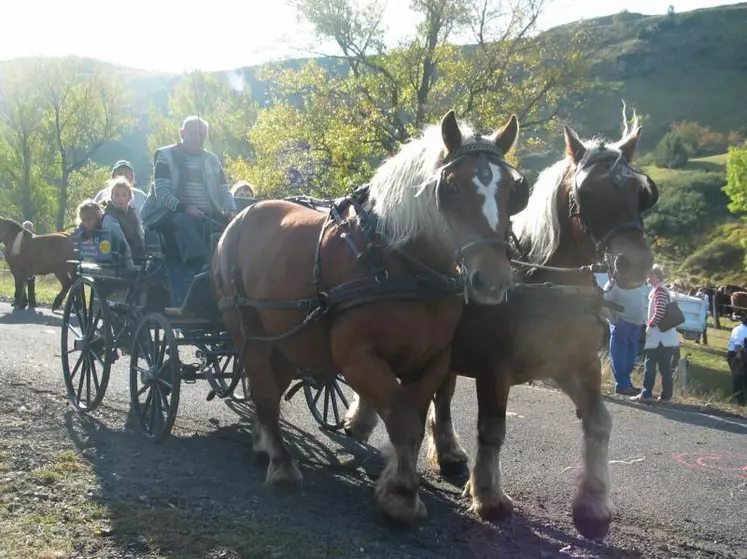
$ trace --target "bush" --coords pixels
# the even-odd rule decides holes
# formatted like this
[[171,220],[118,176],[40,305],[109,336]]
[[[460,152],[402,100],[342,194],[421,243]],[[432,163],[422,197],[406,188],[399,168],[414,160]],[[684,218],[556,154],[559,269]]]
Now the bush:
[[676,169],[684,167],[690,157],[685,143],[681,136],[673,132],[668,132],[660,141],[654,151],[654,161],[657,166],[672,169]]

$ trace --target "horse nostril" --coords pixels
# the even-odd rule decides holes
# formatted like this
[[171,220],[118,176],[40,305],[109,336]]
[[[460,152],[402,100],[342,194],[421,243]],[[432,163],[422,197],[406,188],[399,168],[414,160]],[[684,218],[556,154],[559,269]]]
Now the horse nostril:
[[474,289],[479,290],[484,287],[484,282],[481,273],[478,271],[476,271],[471,274],[470,279],[470,283]]

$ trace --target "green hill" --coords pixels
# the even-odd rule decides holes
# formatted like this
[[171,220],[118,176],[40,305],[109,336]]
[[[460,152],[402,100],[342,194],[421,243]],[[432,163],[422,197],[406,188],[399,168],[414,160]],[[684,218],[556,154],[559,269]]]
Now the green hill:
[[747,3],[743,3],[662,16],[644,16],[639,14],[623,13],[552,29],[548,33],[561,33],[580,28],[588,32],[596,43],[593,71],[595,76],[612,84],[614,89],[593,94],[584,99],[583,108],[570,111],[569,115],[587,133],[601,132],[613,137],[620,132],[615,117],[619,113],[621,98],[646,116],[646,130],[641,146],[644,150],[652,148],[668,129],[670,124],[677,121],[696,121],[722,133],[738,130],[747,135],[747,55]]

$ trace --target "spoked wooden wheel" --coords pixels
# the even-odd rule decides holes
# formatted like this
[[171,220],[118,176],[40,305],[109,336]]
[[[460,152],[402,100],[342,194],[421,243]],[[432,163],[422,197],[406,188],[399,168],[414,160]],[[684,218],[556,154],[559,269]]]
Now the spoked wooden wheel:
[[141,319],[135,331],[131,353],[130,378],[131,404],[132,410],[145,437],[157,443],[170,433],[175,420],[180,397],[181,366],[176,338],[167,318],[159,313],[149,313]]
[[312,415],[323,429],[337,431],[343,427],[345,413],[349,407],[349,403],[353,396],[353,392],[342,375],[339,374],[330,379],[321,381],[309,376],[303,378],[303,389],[305,398]]
[[92,280],[85,278],[78,278],[71,288],[65,304],[61,334],[61,356],[63,375],[70,401],[79,412],[90,412],[99,406],[104,397],[108,385],[111,366],[114,355],[110,318],[106,301],[102,300],[99,289]]
[[228,398],[233,401],[238,402],[245,402],[249,397],[248,379],[240,362],[237,356],[233,355],[222,355],[215,358],[208,364],[204,371],[205,376],[211,387],[211,392],[208,396],[208,400],[212,400],[215,395],[221,398]]

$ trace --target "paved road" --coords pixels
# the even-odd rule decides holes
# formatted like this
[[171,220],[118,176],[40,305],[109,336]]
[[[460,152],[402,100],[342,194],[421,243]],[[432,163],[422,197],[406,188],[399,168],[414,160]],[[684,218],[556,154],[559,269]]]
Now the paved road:
[[[368,447],[318,431],[301,395],[285,405],[284,416],[305,477],[304,489],[296,493],[273,493],[261,488],[263,469],[249,465],[247,423],[222,401],[206,402],[207,385],[185,386],[174,435],[161,449],[140,441],[125,427],[129,397],[125,364],[117,364],[107,394],[105,412],[96,436],[116,454],[116,444],[130,445],[141,454],[166,453],[192,477],[184,506],[191,506],[189,499],[196,496],[197,479],[211,479],[213,498],[240,498],[243,490],[254,503],[260,496],[259,511],[275,514],[294,514],[299,526],[319,533],[319,545],[341,550],[328,556],[357,557],[732,557],[747,558],[747,423],[736,419],[705,415],[668,406],[637,406],[618,399],[608,402],[614,423],[610,454],[616,516],[610,533],[603,543],[587,542],[575,532],[569,516],[580,460],[581,430],[570,401],[561,393],[546,388],[518,387],[510,395],[507,443],[502,457],[506,491],[516,500],[517,511],[512,520],[496,527],[473,520],[467,512],[468,500],[460,496],[460,487],[427,470],[420,460],[428,518],[419,526],[402,533],[382,524],[372,514],[372,483],[382,464],[376,449],[385,443],[382,428],[378,427]],[[17,382],[32,384],[52,392],[65,393],[59,365],[59,318],[46,311],[12,313],[8,305],[0,302],[0,383]],[[470,456],[475,455],[474,428],[476,415],[473,383],[461,378],[454,401],[455,425]],[[63,417],[48,417],[49,422],[61,422]],[[129,480],[135,486],[142,480],[135,476]]]

